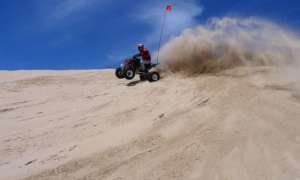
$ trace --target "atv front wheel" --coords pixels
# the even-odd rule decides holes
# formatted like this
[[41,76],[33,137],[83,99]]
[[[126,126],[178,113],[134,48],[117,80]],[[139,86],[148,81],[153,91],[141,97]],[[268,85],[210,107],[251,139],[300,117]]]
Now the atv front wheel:
[[122,68],[117,68],[115,72],[115,74],[117,78],[122,79],[125,77],[123,72]]
[[133,69],[129,69],[124,71],[126,72],[124,74],[126,79],[128,80],[132,80],[135,76],[135,71]]
[[160,80],[160,74],[157,72],[151,72],[148,77],[148,79],[150,82],[154,82]]

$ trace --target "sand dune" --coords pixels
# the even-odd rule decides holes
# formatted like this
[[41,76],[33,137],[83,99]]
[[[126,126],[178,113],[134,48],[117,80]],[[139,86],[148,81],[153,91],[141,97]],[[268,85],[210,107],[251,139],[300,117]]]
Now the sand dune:
[[178,74],[165,75],[161,81],[155,83],[141,82],[131,82],[115,79],[113,70],[95,71],[30,71],[0,72],[0,179],[86,179],[121,180],[167,180],[171,179],[194,180],[202,179],[209,180],[251,180],[255,179],[290,180],[300,179],[300,92],[299,81],[283,79],[276,67],[240,67],[214,74],[205,74],[195,77],[185,77]]

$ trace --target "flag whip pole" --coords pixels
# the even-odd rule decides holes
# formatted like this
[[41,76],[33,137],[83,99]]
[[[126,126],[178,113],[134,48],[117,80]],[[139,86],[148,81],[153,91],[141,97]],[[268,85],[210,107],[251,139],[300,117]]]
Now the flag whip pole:
[[163,16],[161,29],[160,34],[158,46],[157,60],[156,58],[157,62],[157,64],[159,63],[159,59],[161,47],[161,45],[163,38],[165,25],[166,21],[167,11],[170,11],[171,6],[169,5],[167,5],[166,10],[164,12]]

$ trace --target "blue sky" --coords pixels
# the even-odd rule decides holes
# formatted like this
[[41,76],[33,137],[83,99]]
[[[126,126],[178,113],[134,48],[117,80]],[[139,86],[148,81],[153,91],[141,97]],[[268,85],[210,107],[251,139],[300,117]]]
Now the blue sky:
[[148,0],[139,1],[125,0],[121,1],[115,0],[30,0],[23,1],[17,0],[4,1],[0,2],[0,69],[5,70],[28,69],[93,69],[113,67],[120,63],[122,59],[135,53],[137,43],[144,42],[152,52],[156,51],[159,31],[164,4],[169,3],[173,4],[173,11],[168,16],[165,40],[180,33],[183,29],[204,23],[210,18],[228,16],[247,17],[252,16],[265,18],[300,32],[300,1],[294,0],[287,1],[281,0],[179,0],[168,1]]

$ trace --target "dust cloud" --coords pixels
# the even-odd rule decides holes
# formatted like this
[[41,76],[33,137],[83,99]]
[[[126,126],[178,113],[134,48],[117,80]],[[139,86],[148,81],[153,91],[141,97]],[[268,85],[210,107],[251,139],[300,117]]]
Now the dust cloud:
[[300,56],[300,38],[291,30],[269,21],[256,18],[226,18],[215,18],[210,20],[207,24],[199,26],[193,29],[187,29],[179,36],[172,39],[163,46],[161,53],[162,66],[165,70],[173,72],[182,72],[189,75],[204,73],[212,73],[239,66],[298,66],[298,60]]

